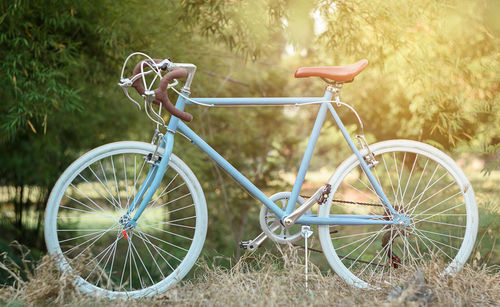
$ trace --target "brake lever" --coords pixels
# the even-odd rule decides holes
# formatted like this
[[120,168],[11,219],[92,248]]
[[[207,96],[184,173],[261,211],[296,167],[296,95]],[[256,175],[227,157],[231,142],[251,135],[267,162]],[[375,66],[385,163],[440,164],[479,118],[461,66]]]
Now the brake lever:
[[131,97],[130,96],[128,92],[128,88],[132,85],[133,82],[129,79],[128,78],[124,78],[123,80],[122,78],[118,84],[123,91],[125,96],[131,101],[138,107],[138,110],[141,110],[141,105],[137,102]]

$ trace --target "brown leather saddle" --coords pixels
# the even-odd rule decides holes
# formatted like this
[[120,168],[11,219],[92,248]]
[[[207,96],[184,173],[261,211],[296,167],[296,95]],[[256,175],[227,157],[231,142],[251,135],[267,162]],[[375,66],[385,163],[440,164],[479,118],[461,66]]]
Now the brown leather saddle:
[[368,65],[368,61],[364,59],[353,64],[342,66],[335,66],[313,67],[302,67],[297,69],[295,73],[295,78],[314,77],[312,76],[320,77],[331,80],[338,83],[352,82],[357,75]]

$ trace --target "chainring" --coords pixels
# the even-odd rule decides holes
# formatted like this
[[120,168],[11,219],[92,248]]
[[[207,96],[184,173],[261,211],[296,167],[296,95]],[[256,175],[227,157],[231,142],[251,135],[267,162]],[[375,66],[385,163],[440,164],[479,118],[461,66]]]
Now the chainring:
[[[264,233],[273,241],[281,244],[294,243],[302,239],[301,230],[301,225],[295,225],[289,228],[285,228],[280,222],[280,219],[273,212],[263,205],[261,208],[259,217],[260,225]],[[270,197],[271,200],[284,210],[285,209],[291,194],[291,192],[279,192]],[[299,195],[296,202],[300,206],[306,201]],[[311,210],[309,210],[304,214],[311,214]]]

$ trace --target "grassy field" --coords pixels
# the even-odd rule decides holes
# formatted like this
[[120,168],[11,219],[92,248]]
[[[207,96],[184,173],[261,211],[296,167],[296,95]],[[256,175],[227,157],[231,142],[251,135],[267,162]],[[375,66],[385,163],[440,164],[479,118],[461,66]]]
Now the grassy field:
[[194,278],[180,283],[161,295],[152,298],[130,301],[112,301],[90,297],[80,293],[71,285],[71,276],[60,273],[47,256],[40,262],[34,272],[24,280],[20,279],[17,273],[12,271],[12,276],[17,279],[13,286],[3,288],[0,293],[1,302],[11,306],[34,305],[101,306],[162,306],[166,305],[183,306],[302,306],[308,305],[321,306],[333,305],[348,306],[470,306],[497,306],[500,299],[500,272],[494,267],[467,265],[462,272],[452,277],[442,278],[436,273],[442,265],[436,262],[430,263],[418,272],[411,269],[395,283],[399,286],[389,286],[376,290],[357,289],[347,285],[335,274],[323,274],[316,266],[310,265],[309,289],[305,289],[304,276],[304,268],[300,250],[287,248],[281,249],[278,256],[267,253],[245,256],[230,269],[213,266],[201,260],[195,268]]

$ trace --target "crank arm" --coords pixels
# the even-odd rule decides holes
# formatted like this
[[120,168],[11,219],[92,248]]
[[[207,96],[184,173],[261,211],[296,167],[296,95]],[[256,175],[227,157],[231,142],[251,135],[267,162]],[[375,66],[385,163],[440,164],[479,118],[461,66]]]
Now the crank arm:
[[327,184],[320,188],[303,204],[288,216],[284,218],[283,223],[284,221],[284,226],[288,228],[294,225],[298,219],[310,209],[314,204],[319,203],[320,205],[324,203],[327,199],[331,190],[331,184]]
[[[259,247],[265,240],[268,236],[263,232],[262,232],[255,238],[253,240],[245,241],[240,242],[240,247],[241,247],[248,250],[253,251]],[[270,226],[270,230],[273,232],[277,230],[280,226],[279,220]]]

